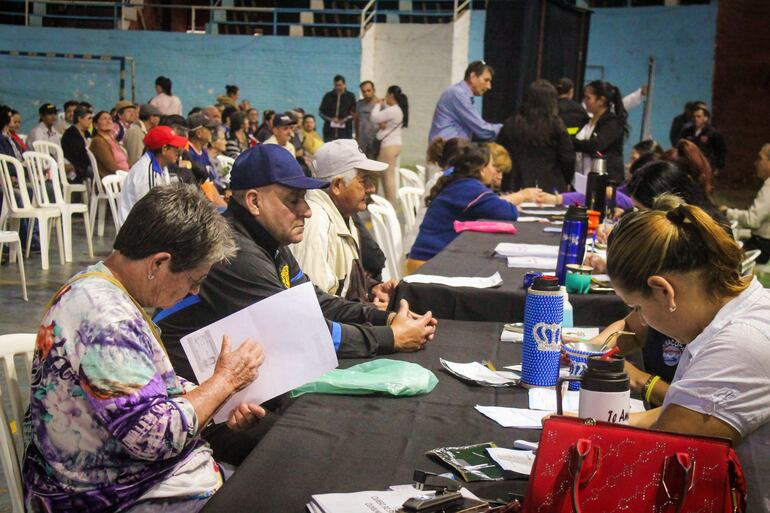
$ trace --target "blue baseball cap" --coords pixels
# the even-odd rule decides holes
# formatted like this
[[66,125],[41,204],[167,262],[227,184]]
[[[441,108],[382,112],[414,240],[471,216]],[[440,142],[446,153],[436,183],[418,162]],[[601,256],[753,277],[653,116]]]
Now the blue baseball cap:
[[318,189],[330,186],[327,182],[306,176],[299,164],[289,151],[279,145],[263,143],[246,150],[239,155],[233,164],[230,175],[230,187],[234,190],[241,190],[265,186],[276,183],[292,188],[303,189]]

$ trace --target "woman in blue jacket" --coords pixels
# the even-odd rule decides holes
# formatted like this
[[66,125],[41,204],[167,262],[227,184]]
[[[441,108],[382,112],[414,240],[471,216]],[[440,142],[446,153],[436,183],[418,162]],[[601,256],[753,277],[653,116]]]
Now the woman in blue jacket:
[[486,145],[472,143],[461,151],[454,161],[454,168],[448,169],[431,190],[426,200],[427,210],[415,242],[408,256],[407,269],[411,273],[443,249],[457,236],[453,224],[455,220],[464,221],[483,219],[490,219],[515,221],[518,216],[517,204],[527,201],[533,201],[537,189],[525,189],[499,197],[489,186],[497,172],[494,166],[490,151]]

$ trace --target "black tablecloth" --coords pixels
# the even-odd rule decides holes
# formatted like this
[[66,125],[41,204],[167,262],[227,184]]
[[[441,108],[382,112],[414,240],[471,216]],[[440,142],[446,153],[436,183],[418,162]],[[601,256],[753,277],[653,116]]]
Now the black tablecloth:
[[[420,313],[431,310],[434,316],[441,319],[508,322],[523,322],[525,295],[522,278],[529,269],[508,269],[506,259],[494,256],[494,248],[501,242],[559,245],[560,233],[543,233],[543,223],[516,223],[517,235],[463,232],[442,251],[420,268],[418,273],[427,275],[484,277],[499,272],[504,283],[498,288],[482,289],[431,284],[412,284],[401,281],[396,290],[391,308],[401,299],[407,299],[412,310]],[[570,294],[569,298],[574,310],[574,325],[579,326],[605,326],[625,316],[629,310],[616,294],[590,294],[584,295]]]
[[[515,439],[539,440],[540,431],[503,428],[474,409],[474,405],[528,407],[528,397],[525,389],[479,387],[462,382],[441,369],[439,357],[458,362],[490,360],[500,367],[521,362],[521,344],[499,343],[501,323],[441,321],[435,339],[425,350],[416,353],[392,355],[387,358],[416,362],[433,371],[440,381],[430,394],[413,397],[306,395],[297,398],[224,486],[211,500],[203,512],[301,512],[313,494],[387,489],[390,485],[411,483],[414,468],[446,473],[447,469],[423,454],[433,448],[467,445],[492,441],[503,447],[511,447]],[[468,488],[485,498],[505,497],[507,492],[522,492],[527,485],[523,480],[469,483]],[[351,366],[363,360],[340,361],[341,367]]]

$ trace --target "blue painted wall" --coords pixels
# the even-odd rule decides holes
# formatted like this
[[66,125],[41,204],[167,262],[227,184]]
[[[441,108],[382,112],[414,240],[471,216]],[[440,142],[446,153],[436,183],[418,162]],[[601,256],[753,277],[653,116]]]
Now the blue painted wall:
[[[707,5],[595,9],[591,21],[587,64],[604,66],[604,79],[618,86],[623,94],[631,92],[647,81],[647,62],[650,55],[656,57],[656,75],[650,125],[652,136],[666,148],[670,145],[668,135],[672,118],[681,113],[685,102],[698,99],[711,103],[714,52],[716,33],[717,3]],[[643,106],[629,112],[630,135],[626,147],[626,157],[632,145],[639,141]],[[586,78],[599,78],[592,69]]]
[[[223,93],[225,84],[237,84],[241,89],[241,96],[260,109],[282,110],[300,106],[315,114],[323,94],[331,88],[334,74],[343,74],[353,89],[359,84],[360,44],[358,38],[297,38],[266,36],[215,36],[172,33],[39,28],[0,25],[0,48],[9,50],[124,55],[134,56],[136,60],[137,102],[145,102],[154,95],[154,80],[159,75],[171,77],[174,93],[181,98],[185,113],[192,107],[212,104],[216,96]],[[37,109],[41,102],[50,101],[59,105],[71,98],[88,101],[98,109],[110,109],[118,99],[118,63],[0,56],[0,102],[9,104],[21,112],[25,133],[37,122]]]
[[[268,108],[279,110],[301,106],[314,113],[323,93],[331,88],[332,77],[338,73],[344,74],[354,92],[359,81],[360,47],[358,38],[307,38],[191,35],[174,33],[29,28],[0,25],[0,48],[12,50],[121,54],[136,56],[137,66],[137,101],[147,101],[154,93],[154,78],[160,74],[170,77],[186,111],[193,106],[210,104],[227,83],[239,84],[243,96],[261,110]],[[622,92],[631,92],[645,81],[648,55],[654,55],[657,60],[657,73],[651,126],[653,137],[666,144],[671,119],[681,111],[684,102],[691,99],[711,100],[717,4],[693,6],[595,9],[592,17],[588,56],[588,64],[604,66],[605,78],[619,86]],[[99,108],[109,108],[117,100],[118,66],[114,63],[51,60],[34,58],[0,57],[0,101],[10,104],[22,112],[25,132],[35,123],[39,102],[50,101],[60,104],[70,98],[87,100]],[[472,12],[468,61],[483,58],[486,12],[477,10]],[[642,107],[630,112],[631,133],[626,154],[639,137]]]
[[[698,99],[711,103],[711,92],[716,26],[717,3],[706,5],[667,7],[609,8],[592,10],[587,64],[604,67],[604,78],[618,86],[623,94],[631,93],[647,80],[647,62],[650,55],[656,57],[656,78],[650,126],[653,137],[667,147],[671,119],[681,112],[684,103],[689,100]],[[486,11],[473,11],[469,49],[469,60],[483,58]],[[639,141],[643,105],[629,113],[630,133],[626,149],[627,156],[632,145]],[[586,80],[599,78],[598,70],[588,69]]]

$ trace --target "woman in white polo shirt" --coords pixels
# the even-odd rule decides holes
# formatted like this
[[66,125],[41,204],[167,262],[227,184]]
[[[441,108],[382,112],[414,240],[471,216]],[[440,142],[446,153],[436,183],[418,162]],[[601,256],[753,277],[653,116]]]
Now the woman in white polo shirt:
[[677,370],[662,406],[631,417],[630,424],[641,427],[701,435],[728,437],[733,441],[747,478],[748,512],[770,511],[770,414],[770,294],[754,279],[740,276],[740,268],[743,252],[721,226],[697,206],[682,205],[666,213],[654,210],[635,212],[625,215],[614,229],[609,240],[607,270],[617,294],[639,313],[644,323],[685,345]]

